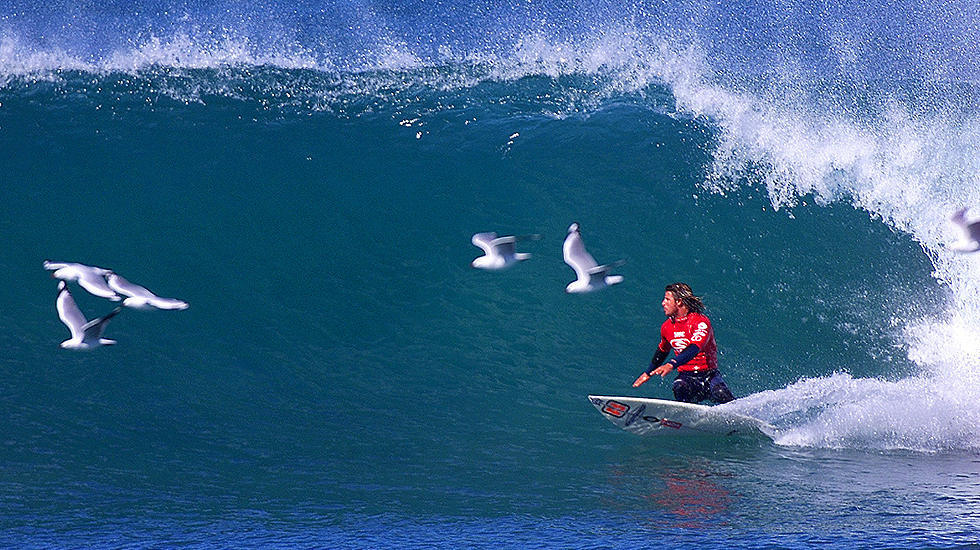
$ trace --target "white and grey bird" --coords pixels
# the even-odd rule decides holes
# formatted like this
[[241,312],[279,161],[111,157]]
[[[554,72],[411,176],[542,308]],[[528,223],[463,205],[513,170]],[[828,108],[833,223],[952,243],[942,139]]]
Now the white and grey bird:
[[966,218],[967,208],[962,208],[954,213],[949,219],[960,229],[960,239],[950,245],[950,249],[955,251],[964,253],[980,251],[980,219],[976,219],[970,220]]
[[136,309],[153,309],[180,310],[187,309],[188,304],[182,300],[160,297],[142,286],[132,283],[116,273],[111,271],[106,276],[106,280],[110,288],[119,294],[127,296],[123,301],[123,305]]
[[577,223],[572,223],[568,229],[568,233],[563,245],[563,255],[565,263],[572,267],[576,273],[577,279],[566,286],[566,293],[583,293],[595,291],[622,282],[624,277],[617,275],[608,275],[610,270],[626,263],[622,260],[608,264],[599,265],[586,249]]
[[498,270],[508,268],[519,262],[530,258],[532,254],[516,252],[516,242],[526,240],[540,240],[540,235],[536,234],[517,236],[504,236],[498,237],[496,232],[483,232],[472,235],[471,243],[484,250],[485,255],[475,258],[470,265],[476,268],[488,270]]
[[111,319],[121,311],[122,307],[118,306],[108,314],[88,321],[79,309],[70,292],[67,284],[64,280],[58,282],[58,294],[56,302],[59,317],[69,329],[71,333],[71,338],[60,343],[62,348],[80,350],[90,350],[101,346],[116,344],[115,340],[102,338],[106,326]]
[[109,286],[105,277],[111,271],[103,268],[77,263],[55,262],[45,260],[43,264],[44,268],[53,272],[52,277],[65,281],[77,281],[79,285],[93,295],[109,299],[113,301],[119,301],[123,299]]

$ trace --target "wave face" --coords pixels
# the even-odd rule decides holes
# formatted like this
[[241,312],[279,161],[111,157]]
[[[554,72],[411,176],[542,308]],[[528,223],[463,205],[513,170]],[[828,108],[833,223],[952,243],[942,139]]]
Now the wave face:
[[[436,515],[472,517],[518,513],[572,516],[627,487],[629,508],[652,502],[622,477],[680,452],[739,474],[729,491],[756,495],[744,465],[793,478],[784,462],[829,458],[858,477],[907,452],[937,467],[980,447],[980,258],[948,250],[956,235],[948,215],[963,206],[980,216],[979,8],[973,3],[816,7],[804,2],[556,3],[170,2],[70,7],[57,13],[17,0],[0,20],[0,147],[4,158],[3,227],[9,251],[0,263],[16,282],[0,292],[8,392],[0,404],[11,425],[1,473],[17,487],[71,486],[81,499],[108,499],[98,517],[119,518],[128,502],[152,502],[149,516],[172,522],[188,507],[205,519],[244,509],[282,516],[347,512],[386,526],[386,506],[414,518],[438,500]],[[774,424],[776,449],[737,448],[732,460],[716,459],[717,448],[634,446],[631,459],[611,466],[608,449],[625,443],[596,418],[584,395],[626,393],[655,346],[663,285],[683,279],[704,295],[718,335],[722,370],[739,399],[727,406]],[[128,278],[192,303],[186,313],[123,314],[109,328],[120,345],[85,356],[64,354],[50,286],[39,264],[46,258],[113,266]],[[562,293],[572,275],[558,252],[566,227],[575,220],[600,262],[625,258],[625,283],[593,297]],[[471,234],[486,231],[543,234],[526,248],[535,258],[501,275],[471,270]],[[57,499],[42,497],[29,510],[40,517],[75,517]],[[863,543],[896,544],[862,529],[894,511],[883,504],[864,525],[849,525]],[[956,522],[928,530],[921,543],[957,540]],[[968,488],[953,501],[936,498],[952,518],[975,494]],[[726,519],[747,533],[771,522],[736,514]],[[669,386],[650,382],[641,394],[668,399]],[[109,306],[77,295],[89,316]],[[755,510],[775,509],[765,497],[746,498]],[[814,482],[796,491],[848,491]],[[583,533],[562,533],[555,539],[573,546]],[[350,543],[328,527],[319,536]],[[895,490],[883,477],[861,480]],[[367,539],[396,542],[368,528]],[[11,512],[8,527],[27,520]]]

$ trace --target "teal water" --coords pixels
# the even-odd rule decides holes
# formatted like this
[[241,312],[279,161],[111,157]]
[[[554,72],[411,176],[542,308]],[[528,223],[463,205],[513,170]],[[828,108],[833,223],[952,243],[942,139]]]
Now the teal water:
[[[8,22],[0,51],[0,183],[2,388],[0,392],[0,543],[14,547],[809,547],[947,547],[976,545],[980,486],[976,258],[949,253],[948,212],[975,202],[975,92],[969,83],[813,79],[793,88],[783,76],[747,83],[707,66],[694,51],[650,48],[640,60],[602,44],[573,44],[571,59],[546,37],[523,43],[514,56],[398,62],[395,67],[338,69],[326,63],[268,62],[229,46],[203,55],[197,42],[148,43],[121,59],[24,44],[27,33]],[[774,439],[638,438],[617,429],[594,411],[587,394],[671,397],[667,382],[630,388],[656,346],[663,286],[682,279],[704,296],[719,342],[721,369],[738,399],[730,407],[776,425]],[[58,347],[69,334],[55,312],[56,283],[40,265],[46,259],[104,265],[159,293],[189,301],[187,311],[124,311],[106,330],[117,346],[78,354]],[[593,295],[571,296],[562,291],[574,275],[559,251],[568,225],[575,220],[598,261],[625,259],[623,284]],[[541,233],[524,247],[533,259],[501,274],[471,269],[473,232]],[[74,288],[79,307],[90,317],[108,312],[112,304]]]

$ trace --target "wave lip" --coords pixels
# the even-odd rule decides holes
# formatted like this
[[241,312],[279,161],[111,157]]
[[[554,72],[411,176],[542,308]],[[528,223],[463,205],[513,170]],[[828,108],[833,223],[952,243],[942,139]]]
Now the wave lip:
[[82,71],[92,73],[127,72],[131,73],[156,67],[165,67],[195,69],[210,69],[234,66],[272,66],[287,69],[305,69],[332,70],[331,62],[295,45],[280,50],[264,51],[257,48],[246,39],[235,39],[228,37],[202,42],[187,34],[179,34],[166,39],[153,36],[135,46],[117,50],[106,56],[95,60],[72,54],[63,48],[36,49],[11,36],[0,36],[0,75],[8,78],[17,76],[36,75],[66,71]]

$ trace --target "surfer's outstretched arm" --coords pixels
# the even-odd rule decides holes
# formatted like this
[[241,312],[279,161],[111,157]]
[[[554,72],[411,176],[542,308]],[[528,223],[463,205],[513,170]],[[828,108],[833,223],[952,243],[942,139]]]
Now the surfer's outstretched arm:
[[633,383],[633,387],[638,387],[649,380],[655,370],[662,365],[669,353],[669,351],[665,351],[658,348],[654,356],[651,360],[649,368],[642,373]]
[[667,362],[672,363],[674,367],[678,367],[692,360],[700,351],[700,347],[696,344],[691,343],[679,354],[676,354],[674,358]]
[[658,374],[664,377],[668,374],[675,368],[688,362],[696,356],[700,349],[696,344],[690,344],[680,353],[674,355],[676,356],[659,367],[653,370],[650,374],[654,375]]

